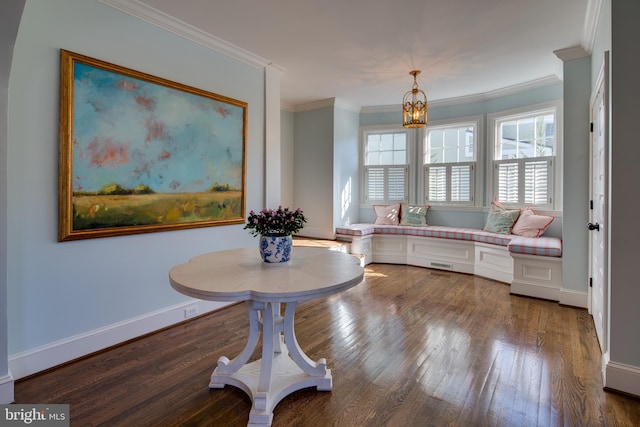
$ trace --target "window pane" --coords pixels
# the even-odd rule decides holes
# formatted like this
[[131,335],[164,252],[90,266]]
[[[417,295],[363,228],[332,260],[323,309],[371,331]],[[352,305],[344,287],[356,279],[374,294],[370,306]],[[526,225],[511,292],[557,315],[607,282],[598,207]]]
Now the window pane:
[[530,143],[534,140],[534,136],[535,126],[534,127],[535,118],[528,118],[524,119],[518,120],[517,140],[521,142],[526,142]]
[[517,145],[518,147],[518,154],[517,158],[529,158],[536,157],[535,152],[534,145],[533,141],[519,141]]
[[380,163],[379,152],[375,151],[377,152],[367,152],[367,156],[365,162],[366,165],[379,165]]
[[393,135],[391,134],[384,134],[380,135],[380,150],[383,151],[389,151],[393,150]]
[[434,130],[429,132],[429,138],[428,136],[429,144],[429,148],[442,148],[443,146],[443,138],[444,132],[441,130]]
[[399,133],[390,133],[368,134],[365,147],[365,165],[383,165],[398,164],[405,165],[407,162],[407,136],[405,132]]
[[438,163],[443,163],[443,151],[444,150],[442,148],[434,149],[427,151],[428,157],[429,158],[425,159],[425,163],[437,164]]
[[380,163],[378,164],[385,165],[393,164],[393,151],[381,151],[379,155],[380,159]]
[[406,141],[406,134],[402,133],[400,134],[394,134],[394,150],[402,150],[406,151],[406,146],[407,148]]
[[506,121],[508,122],[503,122],[501,125],[501,131],[503,139],[514,142],[517,140],[516,121]]
[[367,151],[379,151],[380,147],[380,135],[368,135],[367,140],[367,148],[366,146]]
[[517,119],[498,122],[498,133],[499,143],[496,149],[496,160],[531,158],[553,156],[555,152],[555,114],[545,113],[541,114]]
[[554,146],[555,138],[544,138],[541,143],[538,149],[539,154],[538,157],[546,157],[553,156],[554,154]]
[[443,130],[433,130],[428,132],[425,148],[424,152],[425,152],[424,164],[443,163]]

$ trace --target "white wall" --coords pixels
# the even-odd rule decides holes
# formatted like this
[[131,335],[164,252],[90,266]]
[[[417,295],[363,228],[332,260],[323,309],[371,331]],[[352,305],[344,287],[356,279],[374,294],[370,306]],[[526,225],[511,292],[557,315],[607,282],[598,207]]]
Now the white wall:
[[294,172],[295,168],[294,157],[294,113],[282,110],[280,115],[281,131],[281,161],[282,171],[281,200],[282,206],[287,207],[294,208]]
[[303,236],[319,238],[333,238],[334,234],[333,221],[333,209],[334,167],[333,163],[334,111],[333,105],[295,113],[294,140],[295,140],[294,159],[295,168],[294,173],[294,207],[302,209],[308,221],[300,233]]
[[[562,290],[588,291],[588,232],[586,227],[589,217],[589,129],[589,116],[590,82],[591,74],[589,57],[588,57],[563,62],[564,86],[563,158],[563,218],[567,219],[563,224],[562,238],[563,242]],[[563,294],[559,301],[563,303]]]
[[334,132],[333,165],[334,170],[333,177],[334,204],[333,213],[333,229],[342,224],[357,223],[359,212],[359,146],[358,142],[359,134],[359,113],[340,108],[335,108],[334,115],[334,121],[335,127]]
[[95,1],[79,0],[27,0],[16,43],[10,86],[7,170],[9,186],[7,199],[8,249],[8,348],[13,372],[30,370],[20,362],[36,353],[68,341],[148,316],[155,316],[191,300],[170,288],[167,275],[169,269],[197,254],[234,247],[256,245],[254,239],[239,225],[226,226],[57,243],[57,181],[59,48],[69,50],[243,101],[248,102],[247,178],[247,209],[261,209],[264,202],[264,175],[265,83],[264,70],[247,65],[136,19]]

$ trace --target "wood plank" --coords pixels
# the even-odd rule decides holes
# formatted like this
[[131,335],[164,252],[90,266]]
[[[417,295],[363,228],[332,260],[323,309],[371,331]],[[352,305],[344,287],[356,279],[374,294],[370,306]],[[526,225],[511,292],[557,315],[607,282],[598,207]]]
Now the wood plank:
[[[295,325],[299,343],[312,359],[325,357],[334,377],[334,391],[301,390],[284,399],[275,409],[273,426],[326,425],[355,426],[491,425],[548,426],[593,425],[638,426],[640,418],[640,400],[603,390],[600,375],[601,356],[591,318],[586,310],[558,305],[552,302],[510,295],[508,285],[479,277],[400,265],[372,264],[366,267],[365,282],[341,294],[302,303],[297,308]],[[70,403],[71,425],[148,426],[246,426],[251,402],[242,391],[229,386],[211,391],[206,385],[219,356],[233,357],[241,351],[247,337],[248,321],[243,303],[186,322],[37,375],[16,382],[15,397],[18,403]]]

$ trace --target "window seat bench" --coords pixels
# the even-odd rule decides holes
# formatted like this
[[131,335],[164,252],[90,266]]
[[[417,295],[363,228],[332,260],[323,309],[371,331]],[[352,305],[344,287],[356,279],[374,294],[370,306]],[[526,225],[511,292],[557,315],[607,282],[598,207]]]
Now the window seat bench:
[[478,275],[510,284],[512,294],[523,295],[552,300],[559,301],[562,278],[562,240],[556,237],[544,237],[533,238],[507,234],[499,234],[476,229],[441,226],[431,226],[421,227],[398,225],[379,225],[362,223],[336,227],[336,239],[351,242],[350,252],[360,256],[364,264],[380,263],[404,264]]

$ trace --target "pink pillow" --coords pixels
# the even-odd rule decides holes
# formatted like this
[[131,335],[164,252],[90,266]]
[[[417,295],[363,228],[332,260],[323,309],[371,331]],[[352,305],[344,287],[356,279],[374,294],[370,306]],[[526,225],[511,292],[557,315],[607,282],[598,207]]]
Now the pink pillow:
[[521,213],[512,230],[512,234],[514,234],[526,237],[540,237],[546,230],[553,221],[555,217],[551,216],[537,215],[530,207],[526,207]]
[[399,225],[399,220],[400,204],[395,204],[386,206],[384,205],[375,205],[373,206],[376,216],[375,224],[384,225]]

